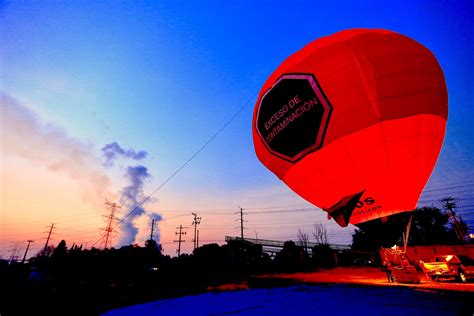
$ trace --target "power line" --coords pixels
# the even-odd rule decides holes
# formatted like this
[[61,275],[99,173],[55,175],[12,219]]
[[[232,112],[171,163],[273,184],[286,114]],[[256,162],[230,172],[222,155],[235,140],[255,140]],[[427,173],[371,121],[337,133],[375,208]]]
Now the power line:
[[466,211],[464,212],[459,212],[456,214],[464,216],[466,215],[473,214],[474,212],[474,211]]
[[91,245],[91,249],[92,248],[103,239],[105,238],[105,235],[102,236]]
[[[299,209],[275,210],[271,209],[285,207],[291,205],[277,205],[275,206],[270,206],[255,208],[251,209],[264,209],[264,211],[259,211],[245,212],[245,214],[254,215],[260,214],[275,213],[279,213],[283,214],[288,212],[295,213],[312,212],[319,209],[315,208]],[[92,226],[94,224],[86,224],[81,226],[72,228],[58,228],[61,235],[70,235],[81,234],[81,232],[88,232],[90,231],[93,235]],[[220,213],[213,217],[208,222],[217,222],[217,217],[222,217],[229,216],[235,213],[225,212],[224,213]],[[20,233],[10,234],[10,238],[24,239],[20,236],[24,236],[31,235],[31,233],[25,232],[24,234]],[[167,217],[163,220],[166,222],[166,220],[174,218],[186,216],[185,214],[178,214],[178,215]],[[104,240],[105,235],[100,237],[100,240],[93,244],[94,245],[99,242]],[[214,226],[212,225],[206,224],[206,228]],[[220,224],[215,226],[222,227],[226,225],[224,225]],[[76,228],[84,227],[84,229],[76,229]],[[106,242],[109,246],[110,241]],[[162,225],[166,227],[168,225]],[[38,231],[37,234],[41,234]],[[244,208],[247,210],[249,208]],[[285,224],[288,225],[288,222]]]
[[425,188],[426,189],[432,189],[441,188],[445,186],[454,186],[464,184],[464,185],[468,185],[472,183],[474,183],[474,180],[466,180],[462,181],[458,181],[446,183],[445,182],[441,183],[437,183],[433,184],[428,183]]
[[[210,213],[215,214],[217,213],[226,214],[229,212],[231,212],[235,210],[233,209],[225,209],[219,208],[221,209],[198,209],[197,212],[202,213]],[[187,210],[174,210],[171,212],[176,213],[184,213],[189,214],[189,211]],[[178,215],[181,216],[183,215]]]
[[[271,214],[278,213],[297,212],[305,212],[312,211],[310,212],[321,210],[313,206],[313,208],[305,208],[297,209],[279,210],[264,211],[254,212],[246,212],[246,214]],[[246,210],[248,210],[247,208]]]
[[[90,218],[98,216],[94,214],[89,214],[86,216],[83,214],[69,214],[71,215],[66,215],[58,217],[55,217],[55,219],[71,218],[72,219],[68,220],[66,221],[76,220],[72,218],[75,218],[77,217],[86,218]],[[25,225],[31,223],[39,223],[39,224],[47,222],[49,220],[42,219],[38,219],[36,220],[27,221],[17,222],[10,222],[10,224],[17,225]],[[61,223],[63,222],[61,221],[56,221],[56,224]],[[92,210],[86,210],[88,211],[83,211],[85,212],[89,212]]]
[[148,195],[139,203],[127,214],[120,220],[120,224],[123,221],[140,207],[147,201],[155,194],[175,176],[188,164],[209,145],[228,125],[243,111],[254,98],[258,94],[256,93],[246,102],[245,102],[243,106],[235,112],[233,116],[220,128],[192,155],[180,166],[167,178],[150,194]]
[[429,192],[433,192],[449,190],[453,189],[469,187],[472,187],[472,185],[458,185],[460,186],[447,187],[432,189],[424,190],[423,193]]
[[281,208],[298,207],[308,206],[308,204],[304,205],[285,205],[275,206],[257,207],[246,207],[246,210],[263,210],[270,209]]
[[458,209],[461,208],[470,208],[474,207],[474,204],[469,204],[471,205],[462,205],[458,207]]

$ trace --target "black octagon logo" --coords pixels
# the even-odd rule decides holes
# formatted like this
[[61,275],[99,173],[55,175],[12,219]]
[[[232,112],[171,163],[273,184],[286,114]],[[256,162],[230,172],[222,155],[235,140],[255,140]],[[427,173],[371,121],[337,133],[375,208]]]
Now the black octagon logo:
[[332,107],[315,78],[312,74],[285,74],[278,79],[270,89],[265,92],[260,101],[258,107],[255,127],[261,140],[271,153],[290,162],[296,162],[309,153],[321,148],[332,110]]

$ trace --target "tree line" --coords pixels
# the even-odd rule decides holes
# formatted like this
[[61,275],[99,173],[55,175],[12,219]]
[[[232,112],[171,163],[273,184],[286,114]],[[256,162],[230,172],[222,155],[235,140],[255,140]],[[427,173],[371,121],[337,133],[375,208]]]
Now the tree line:
[[[317,245],[310,249],[306,246],[310,237],[300,229],[297,233],[298,243],[287,241],[284,246],[273,258],[262,250],[262,246],[239,240],[232,240],[223,245],[207,244],[195,249],[193,253],[172,257],[163,254],[161,246],[155,240],[147,240],[144,246],[134,245],[108,249],[84,249],[79,246],[68,247],[66,241],[62,240],[57,246],[48,248],[32,258],[25,264],[0,261],[0,288],[2,300],[0,307],[0,315],[95,315],[114,308],[160,299],[205,292],[209,289],[222,284],[246,282],[253,282],[252,286],[269,286],[261,283],[261,278],[252,278],[256,275],[282,272],[313,271],[320,268],[330,268],[337,265],[376,264],[378,259],[374,254],[379,248],[382,242],[378,236],[386,234],[375,225],[358,228],[353,235],[352,251],[343,251],[331,249],[325,227],[320,224],[316,224],[312,233]],[[417,209],[413,214],[409,244],[413,245],[430,244],[452,244],[459,243],[446,215],[441,210],[432,207]]]
[[[402,213],[393,216],[382,225],[377,222],[372,221],[358,227],[353,234],[352,249],[367,251],[376,251],[381,247],[389,247],[396,244],[403,245],[402,234],[401,232],[405,230],[411,216],[411,221],[407,246],[434,245],[456,245],[469,243],[471,242],[467,234],[469,230],[468,225],[460,218],[456,218],[456,222],[451,221],[453,215],[436,207],[418,207],[414,212]],[[464,237],[460,239],[460,234]]]

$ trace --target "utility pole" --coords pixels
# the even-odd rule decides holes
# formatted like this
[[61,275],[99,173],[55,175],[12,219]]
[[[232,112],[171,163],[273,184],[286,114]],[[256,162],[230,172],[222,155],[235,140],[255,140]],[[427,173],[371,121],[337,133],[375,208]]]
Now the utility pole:
[[151,228],[150,236],[150,240],[153,240],[154,223],[155,221],[156,220],[152,219]]
[[243,242],[244,237],[243,232],[243,210],[244,209],[240,208],[240,214],[241,230],[241,239]]
[[115,215],[118,209],[122,208],[115,203],[111,203],[107,199],[105,203],[107,205],[110,210],[110,211],[109,215],[104,216],[106,219],[106,228],[102,229],[103,231],[104,229],[104,249],[108,248],[109,243],[111,243],[111,234],[115,231],[113,227],[114,220],[118,219]]
[[50,229],[48,235],[43,251],[44,254],[46,254],[46,249],[47,249],[50,238],[51,235],[54,228],[54,223],[52,223],[50,227]]
[[185,230],[183,233],[183,229],[185,229],[188,227],[183,227],[181,224],[180,226],[175,229],[179,229],[179,232],[175,232],[175,235],[179,235],[179,239],[178,240],[174,240],[174,242],[178,242],[178,247],[177,252],[179,258],[181,251],[181,243],[186,241],[182,239],[183,234],[184,235],[186,235],[186,234]]
[[194,245],[193,243],[194,248],[192,249],[196,249],[197,247],[197,241],[196,237],[197,235],[197,225],[199,225],[201,221],[201,217],[197,217],[197,215],[196,213],[192,213],[192,214],[194,217],[192,224],[193,226],[194,224],[194,240],[193,238]]
[[24,263],[29,249],[30,243],[34,242],[34,240],[27,240],[28,244],[24,254],[24,256],[22,260],[22,264]]
[[256,243],[258,243],[258,233],[254,228],[253,230],[255,234]]
[[406,234],[405,232],[403,233],[404,237],[404,252],[406,255],[406,251],[409,238],[410,231],[413,215],[411,215],[406,229]]
[[456,203],[454,198],[452,197],[448,197],[446,198],[441,200],[441,202],[445,202],[444,207],[448,214],[451,219],[453,220],[454,224],[453,224],[455,232],[457,236],[463,244],[465,242],[464,238],[466,234],[461,224],[458,220],[455,213],[454,209],[456,208]]
[[196,248],[199,248],[199,228],[197,231],[197,235]]
[[244,236],[243,231],[244,231],[244,227],[243,222],[244,224],[243,216],[244,212],[243,214],[243,208],[239,206],[240,212],[235,213],[238,214],[240,213],[240,219],[237,219],[237,221],[240,221],[241,238],[242,242],[244,240]]

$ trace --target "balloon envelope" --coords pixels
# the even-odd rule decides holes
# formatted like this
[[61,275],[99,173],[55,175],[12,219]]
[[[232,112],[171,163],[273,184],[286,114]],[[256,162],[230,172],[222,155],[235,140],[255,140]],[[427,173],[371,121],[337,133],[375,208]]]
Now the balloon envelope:
[[386,30],[364,29],[354,29],[340,32],[314,41],[284,61],[267,80],[260,92],[254,111],[252,129],[255,151],[260,161],[303,198],[326,211],[342,226],[361,223],[399,213],[413,210],[437,160],[444,139],[447,117],[447,91],[443,73],[434,55],[426,48],[408,37]]

